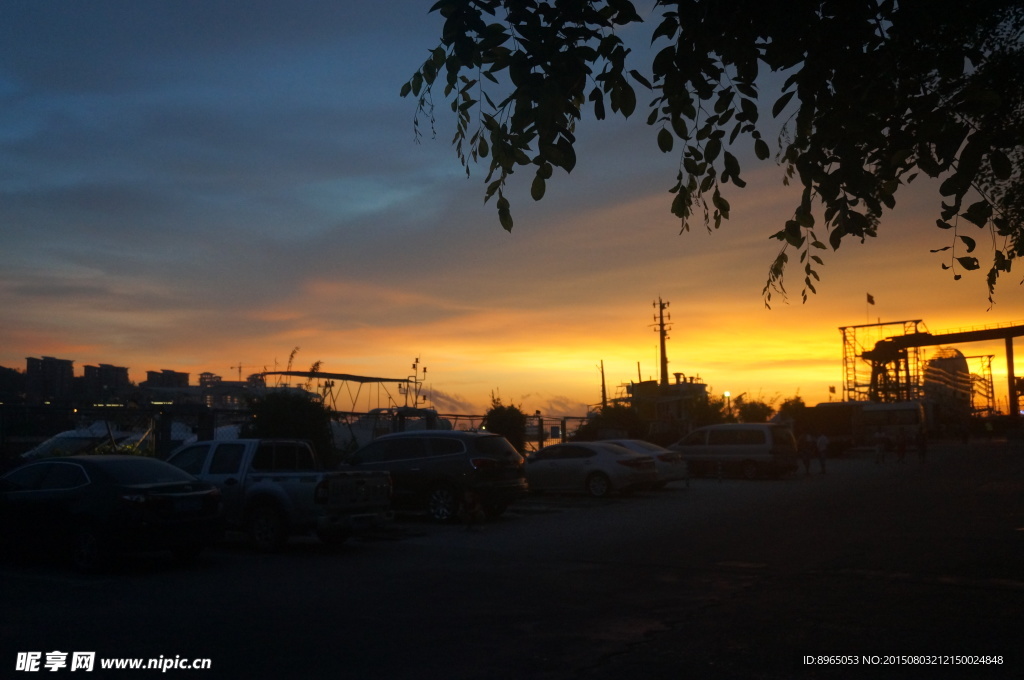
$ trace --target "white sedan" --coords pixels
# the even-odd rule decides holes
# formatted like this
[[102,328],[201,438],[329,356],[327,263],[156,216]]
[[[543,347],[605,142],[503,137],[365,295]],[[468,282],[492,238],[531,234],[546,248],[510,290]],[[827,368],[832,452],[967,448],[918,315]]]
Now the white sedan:
[[640,439],[611,439],[604,441],[622,446],[633,451],[653,457],[659,478],[656,486],[660,488],[673,481],[684,480],[689,483],[689,472],[688,465],[681,452],[670,449]]
[[659,482],[654,460],[650,455],[641,454],[615,444],[596,442],[572,442],[550,445],[527,457],[526,474],[531,491],[583,491],[594,497],[604,497],[615,491],[626,492],[638,488],[649,487]]

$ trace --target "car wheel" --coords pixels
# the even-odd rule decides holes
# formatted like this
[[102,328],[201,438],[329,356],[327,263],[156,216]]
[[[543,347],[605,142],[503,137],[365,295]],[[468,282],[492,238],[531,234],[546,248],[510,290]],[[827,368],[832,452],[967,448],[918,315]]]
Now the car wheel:
[[604,473],[593,473],[586,478],[586,489],[590,496],[597,498],[605,497],[611,493],[612,489],[612,485],[610,480]]
[[453,520],[458,514],[460,507],[460,498],[458,493],[453,487],[446,485],[440,485],[433,488],[428,495],[428,500],[427,507],[429,515],[434,521],[445,522]]
[[757,464],[752,461],[744,461],[741,465],[741,474],[744,479],[751,480],[757,478],[758,474]]
[[107,564],[108,558],[107,550],[96,531],[92,527],[83,526],[76,529],[72,535],[70,556],[72,564],[79,571],[89,573],[99,571]]
[[287,536],[287,529],[285,519],[281,512],[276,507],[269,505],[260,505],[251,510],[247,524],[247,533],[254,546],[259,550],[265,552],[274,552],[280,550],[286,542]]

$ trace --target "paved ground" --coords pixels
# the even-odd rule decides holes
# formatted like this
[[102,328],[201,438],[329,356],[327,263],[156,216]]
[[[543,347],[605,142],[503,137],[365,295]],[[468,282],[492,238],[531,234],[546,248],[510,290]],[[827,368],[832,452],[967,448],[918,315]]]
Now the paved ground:
[[[827,473],[759,481],[702,479],[631,497],[594,500],[579,496],[536,496],[477,533],[404,516],[391,532],[330,550],[309,539],[296,540],[280,555],[262,555],[233,540],[186,569],[144,556],[102,576],[82,577],[55,565],[0,562],[0,677],[31,677],[14,671],[18,651],[91,650],[104,657],[210,657],[210,671],[168,671],[167,676],[183,678],[424,678],[509,680],[693,678],[697,680],[956,677],[1021,678],[1021,634],[1024,606],[1024,449],[1003,442],[935,445],[929,461],[875,464],[870,456],[829,461]],[[64,672],[46,677],[134,677],[139,671]],[[806,664],[803,657],[842,656],[857,665]],[[882,665],[916,658],[946,665]]]
[[[747,580],[704,607],[669,630],[659,633],[582,677],[670,677],[672,668],[685,668],[691,678],[765,678],[892,677],[1023,678],[1021,632],[1024,621],[1024,449],[982,441],[967,447],[952,444],[933,448],[931,461],[875,464],[871,455],[830,463],[829,493],[794,503],[764,517],[765,535],[745,538],[752,561],[724,567],[750,572]],[[791,527],[780,537],[777,524],[780,520]],[[792,551],[788,558],[767,543]]]

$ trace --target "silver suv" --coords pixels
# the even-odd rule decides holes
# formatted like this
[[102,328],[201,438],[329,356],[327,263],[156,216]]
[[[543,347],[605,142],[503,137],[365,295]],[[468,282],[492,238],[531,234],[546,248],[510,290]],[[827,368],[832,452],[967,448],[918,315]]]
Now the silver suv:
[[426,510],[433,520],[449,521],[458,516],[465,502],[480,504],[487,516],[498,517],[511,502],[525,495],[528,489],[523,458],[504,437],[490,433],[426,430],[383,435],[355,452],[343,462],[344,468],[359,470],[384,470],[390,472],[393,486],[392,505],[397,509]]
[[736,474],[749,479],[765,475],[780,475],[796,470],[798,465],[796,440],[791,430],[785,426],[766,424],[733,424],[714,425],[698,428],[668,448],[682,453],[689,466],[690,471],[695,474]]

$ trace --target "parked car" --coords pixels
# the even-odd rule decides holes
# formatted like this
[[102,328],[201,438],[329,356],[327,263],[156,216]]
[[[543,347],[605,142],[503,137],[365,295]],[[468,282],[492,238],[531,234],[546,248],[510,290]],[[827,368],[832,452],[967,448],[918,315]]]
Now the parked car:
[[764,475],[779,475],[794,471],[798,468],[797,445],[794,435],[788,427],[769,424],[743,424],[732,423],[714,425],[698,428],[668,448],[681,452],[693,474],[737,475],[750,479]]
[[661,488],[670,482],[684,480],[689,482],[689,473],[688,464],[681,453],[653,443],[637,439],[611,439],[602,441],[609,443],[617,444],[638,453],[649,455],[653,457],[659,480],[654,484],[654,488]]
[[383,435],[358,450],[346,459],[342,469],[363,470],[382,470],[390,472],[393,486],[393,506],[397,509],[426,510],[433,520],[446,521],[458,516],[465,503],[479,504],[488,517],[498,517],[512,502],[528,493],[523,458],[504,437],[490,433],[458,431],[422,430]]
[[61,432],[41,443],[20,456],[21,462],[55,457],[90,454],[101,448],[111,453],[110,448],[135,445],[145,436],[147,432],[133,432],[121,430],[111,423],[104,421],[96,421],[89,426]]
[[281,549],[291,535],[315,533],[322,542],[333,544],[343,543],[353,533],[369,531],[385,524],[390,518],[391,483],[387,472],[325,471],[309,442],[301,439],[240,439],[202,441],[184,445],[170,455],[168,463],[218,487],[223,495],[226,528],[245,531],[259,550],[274,551]]
[[530,489],[534,491],[554,491],[585,492],[594,497],[603,497],[615,492],[626,492],[655,484],[658,478],[653,456],[635,452],[616,444],[597,442],[572,442],[550,445],[528,456],[526,469]]
[[131,550],[169,550],[181,558],[194,557],[207,545],[222,538],[221,497],[218,488],[160,460],[133,455],[93,455],[54,458],[28,463],[0,476],[0,529],[3,542],[14,552],[45,551],[67,557],[79,570],[92,571],[105,566],[117,552]]
[[[20,463],[48,458],[101,453],[136,455],[149,455],[141,452],[154,450],[158,445],[154,431],[148,427],[129,429],[122,429],[113,422],[98,420],[87,426],[60,432],[20,455],[15,463]],[[188,424],[178,421],[171,421],[168,429],[161,434],[159,445],[165,451],[185,441],[195,439],[195,435]]]

